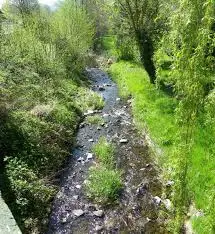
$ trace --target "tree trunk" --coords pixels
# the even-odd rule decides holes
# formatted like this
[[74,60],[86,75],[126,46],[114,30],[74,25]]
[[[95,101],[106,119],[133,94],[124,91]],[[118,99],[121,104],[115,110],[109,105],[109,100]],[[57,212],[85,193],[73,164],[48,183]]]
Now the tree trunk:
[[146,32],[136,32],[139,48],[141,59],[142,64],[143,62],[144,67],[148,74],[150,79],[151,84],[155,84],[156,78],[156,69],[153,60],[154,50],[153,43],[151,39],[147,34]]

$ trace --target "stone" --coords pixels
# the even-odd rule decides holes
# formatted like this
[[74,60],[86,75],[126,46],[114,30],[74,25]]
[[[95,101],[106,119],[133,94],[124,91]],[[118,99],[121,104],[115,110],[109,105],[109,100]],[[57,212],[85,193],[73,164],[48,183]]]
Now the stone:
[[91,153],[87,153],[87,160],[89,160],[93,158],[93,154]]
[[67,222],[67,218],[65,216],[63,219],[62,217],[61,223],[66,223]]
[[73,198],[74,200],[78,200],[79,195],[78,197],[78,195],[74,195]]
[[170,200],[169,199],[165,199],[163,202],[163,203],[167,210],[171,210],[172,206],[172,204]]
[[116,98],[116,100],[118,103],[121,99],[120,98]]
[[102,86],[99,86],[98,90],[99,88],[99,91],[104,91],[106,89]]
[[85,161],[84,160],[84,158],[82,157],[80,157],[76,160],[79,162]]
[[169,187],[174,185],[174,181],[167,181],[166,186]]
[[104,211],[102,210],[96,210],[98,211],[94,211],[93,214],[98,217],[102,217],[104,215]]
[[86,127],[85,126],[85,123],[81,123],[79,127],[82,128]]
[[94,142],[94,140],[93,139],[89,139],[88,142]]
[[84,213],[85,212],[81,209],[76,209],[78,210],[73,210],[72,214],[73,213],[76,217],[79,217],[83,215]]
[[156,204],[156,205],[160,205],[160,204],[162,200],[160,197],[156,196],[153,198],[153,199]]
[[86,116],[94,114],[94,111],[93,110],[89,110],[83,114]]
[[82,188],[81,187],[81,185],[76,185],[75,187],[78,189]]
[[120,143],[128,143],[128,140],[126,139],[120,139]]
[[97,225],[96,224],[95,230],[97,231],[101,231],[103,228],[103,226]]
[[101,127],[97,127],[97,130],[101,130]]

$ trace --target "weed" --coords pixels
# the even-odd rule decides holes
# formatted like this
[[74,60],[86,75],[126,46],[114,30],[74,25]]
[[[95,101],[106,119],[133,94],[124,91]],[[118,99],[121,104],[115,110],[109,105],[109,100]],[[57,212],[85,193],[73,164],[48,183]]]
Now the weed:
[[86,121],[88,124],[99,125],[103,125],[105,123],[103,119],[100,115],[95,115],[93,116],[87,116]]
[[114,201],[118,198],[121,188],[122,190],[121,173],[115,170],[104,168],[106,167],[100,166],[102,167],[92,167],[89,172],[89,177],[88,182],[86,185],[87,192],[88,196],[94,199],[94,200],[103,204],[109,203]]
[[93,146],[93,151],[95,154],[100,163],[107,168],[113,168],[115,163],[114,162],[114,155],[115,149],[113,144],[109,143],[108,142],[104,137],[103,137],[99,139],[98,143]]

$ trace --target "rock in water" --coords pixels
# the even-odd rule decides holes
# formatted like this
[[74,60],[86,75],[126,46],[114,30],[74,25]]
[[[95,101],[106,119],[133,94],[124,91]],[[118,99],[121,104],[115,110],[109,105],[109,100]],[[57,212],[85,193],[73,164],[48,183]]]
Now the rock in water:
[[102,210],[96,210],[98,211],[94,211],[93,214],[98,217],[102,217],[104,215],[104,211]]
[[93,158],[93,154],[91,153],[87,153],[87,160],[89,160]]
[[104,91],[106,89],[102,86],[99,86],[99,91]]
[[128,143],[128,140],[126,139],[122,139],[121,138],[120,143]]
[[104,226],[96,225],[95,229],[97,232],[102,230],[104,228],[102,227]]
[[156,204],[159,205],[160,205],[161,201],[162,201],[160,197],[156,196],[153,198],[153,199]]
[[80,209],[76,210],[72,210],[74,211],[72,213],[77,217],[79,217],[83,215],[84,213],[84,211]]

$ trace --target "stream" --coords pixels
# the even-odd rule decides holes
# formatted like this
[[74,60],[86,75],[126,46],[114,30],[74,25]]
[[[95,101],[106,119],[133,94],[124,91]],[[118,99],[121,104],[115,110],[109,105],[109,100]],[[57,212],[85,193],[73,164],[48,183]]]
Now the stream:
[[[75,234],[108,233],[150,233],[154,234],[161,233],[165,233],[162,223],[158,217],[158,213],[160,208],[158,199],[161,195],[162,185],[159,179],[158,173],[149,152],[149,148],[143,136],[140,135],[135,128],[131,112],[131,100],[121,100],[118,96],[118,90],[116,84],[112,81],[108,75],[101,70],[96,68],[90,68],[86,70],[90,81],[92,89],[102,95],[105,101],[105,105],[102,111],[97,113],[105,120],[105,125],[100,127],[93,125],[82,123],[77,134],[76,145],[72,152],[61,178],[60,190],[56,196],[54,201],[50,218],[48,234]],[[91,159],[87,158],[88,153],[92,153],[91,149],[101,136],[104,136],[115,144],[117,150],[116,154],[117,166],[123,173],[123,181],[124,185],[122,193],[117,203],[110,206],[105,207],[95,203],[87,198],[84,189],[84,183],[87,178],[89,169],[95,162],[95,156]],[[100,215],[95,215],[95,211],[100,211]],[[127,140],[123,143],[119,141],[123,139]],[[75,214],[74,211],[79,211],[79,214]]]

